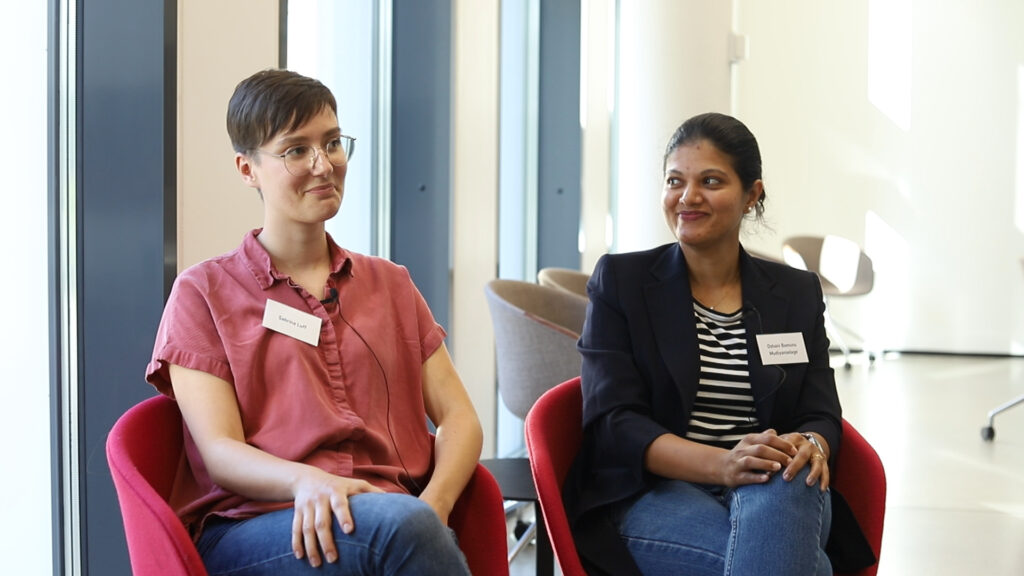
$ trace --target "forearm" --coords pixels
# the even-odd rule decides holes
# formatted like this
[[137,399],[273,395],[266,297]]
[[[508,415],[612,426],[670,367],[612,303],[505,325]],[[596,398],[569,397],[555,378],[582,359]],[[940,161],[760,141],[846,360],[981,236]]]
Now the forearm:
[[722,484],[722,462],[727,453],[724,449],[702,444],[671,434],[663,434],[653,441],[644,453],[644,466],[647,471],[658,476],[697,483],[712,484]]
[[474,411],[470,409],[451,415],[437,428],[434,451],[434,469],[430,480],[420,495],[421,499],[431,504],[443,521],[447,521],[447,517],[475,470],[481,452],[483,435],[479,422]]
[[202,457],[212,481],[229,491],[254,500],[283,502],[294,500],[297,487],[303,482],[307,482],[327,473],[315,467],[282,459],[246,443],[228,438],[223,438],[213,441],[201,448]]

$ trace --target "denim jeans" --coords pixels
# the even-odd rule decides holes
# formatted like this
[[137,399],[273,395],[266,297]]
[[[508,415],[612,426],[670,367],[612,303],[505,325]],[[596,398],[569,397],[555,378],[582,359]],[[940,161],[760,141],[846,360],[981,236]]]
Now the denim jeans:
[[730,489],[664,479],[647,493],[612,508],[610,514],[637,565],[645,576],[671,575],[728,576],[832,576],[832,567],[824,551],[831,520],[831,497],[816,484],[810,487],[805,482],[809,468],[805,467],[793,480],[787,482],[777,473],[766,484],[750,485]]
[[198,549],[211,576],[224,575],[315,575],[320,576],[347,575],[469,575],[466,561],[451,531],[444,526],[430,507],[416,497],[401,494],[365,493],[351,497],[349,503],[356,529],[350,534],[344,534],[335,517],[333,535],[338,551],[338,561],[331,563],[323,562],[319,568],[313,568],[306,559],[296,559],[291,546],[293,509],[280,510],[243,520],[216,519],[209,522],[200,537]]

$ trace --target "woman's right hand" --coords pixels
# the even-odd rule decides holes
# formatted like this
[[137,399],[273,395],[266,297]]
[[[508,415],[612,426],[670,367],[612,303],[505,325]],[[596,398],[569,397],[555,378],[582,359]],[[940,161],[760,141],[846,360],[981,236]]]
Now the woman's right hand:
[[211,480],[225,489],[254,500],[278,502],[294,500],[292,547],[296,558],[306,557],[314,568],[322,563],[321,550],[329,562],[336,560],[338,555],[332,533],[332,522],[335,515],[346,534],[355,529],[347,500],[354,494],[383,491],[364,481],[334,476],[318,468],[274,456],[246,442],[234,386],[230,383],[211,374],[171,364],[169,370],[174,393],[186,424],[207,467]]
[[332,563],[337,560],[338,554],[333,535],[333,517],[337,517],[343,532],[347,534],[352,532],[355,527],[349,505],[349,498],[356,494],[384,491],[365,481],[336,476],[310,466],[296,482],[294,488],[294,511],[292,535],[292,548],[297,559],[307,558],[311,566],[318,567],[322,564],[321,549],[327,562]]
[[771,429],[759,433],[748,434],[730,450],[723,454],[723,460],[720,470],[722,477],[720,484],[730,487],[767,482],[773,474],[779,471],[789,464],[798,451],[797,447],[787,440],[779,436],[775,430]]

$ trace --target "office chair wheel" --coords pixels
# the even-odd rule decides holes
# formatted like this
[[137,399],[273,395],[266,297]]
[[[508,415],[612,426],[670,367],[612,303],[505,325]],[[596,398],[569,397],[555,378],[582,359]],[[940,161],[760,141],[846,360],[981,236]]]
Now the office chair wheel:
[[981,435],[984,441],[992,441],[995,436],[995,431],[994,427],[990,426],[986,426],[981,429]]

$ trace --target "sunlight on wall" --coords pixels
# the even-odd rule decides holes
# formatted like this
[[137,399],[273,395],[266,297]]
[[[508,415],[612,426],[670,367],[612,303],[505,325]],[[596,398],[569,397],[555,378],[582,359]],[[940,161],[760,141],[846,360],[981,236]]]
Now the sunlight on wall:
[[872,305],[866,315],[864,334],[866,341],[871,343],[872,349],[900,349],[905,342],[911,322],[910,289],[911,252],[908,241],[876,212],[869,209],[865,216],[865,251],[872,259],[875,280],[872,292]]
[[1015,223],[1018,231],[1024,232],[1024,64],[1017,68],[1017,112],[1015,168]]
[[870,0],[868,10],[868,99],[875,106],[902,130],[909,131],[911,126],[913,11],[912,0]]

